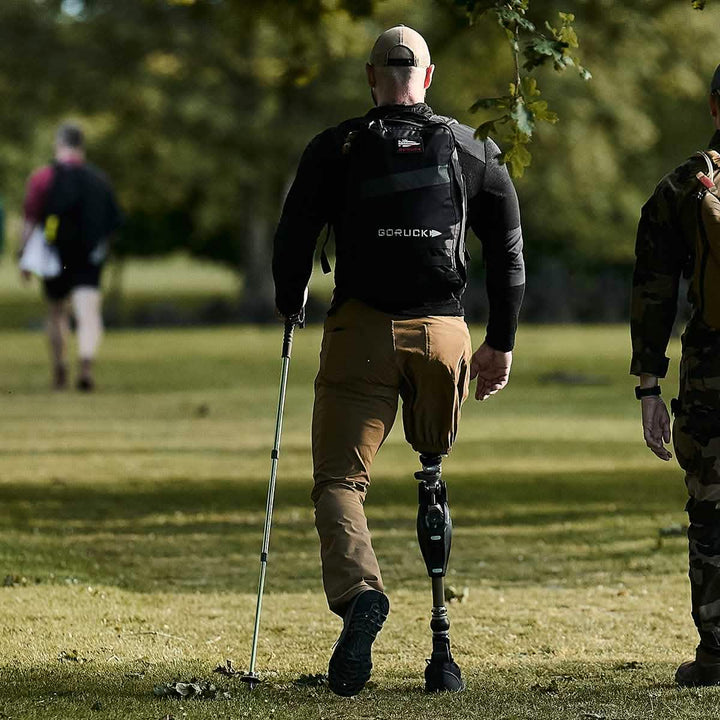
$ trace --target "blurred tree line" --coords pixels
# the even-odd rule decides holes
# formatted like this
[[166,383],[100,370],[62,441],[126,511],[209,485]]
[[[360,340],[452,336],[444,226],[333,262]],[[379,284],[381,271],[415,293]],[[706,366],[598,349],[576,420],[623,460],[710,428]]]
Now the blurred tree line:
[[[492,117],[468,112],[478,97],[503,95],[515,74],[502,29],[488,16],[469,26],[463,3],[452,0],[33,0],[2,0],[0,7],[0,85],[4,101],[0,121],[0,191],[9,210],[19,212],[27,174],[50,157],[53,131],[60,118],[82,119],[87,131],[90,158],[111,176],[128,218],[115,249],[116,257],[159,255],[180,250],[229,265],[243,277],[242,312],[246,318],[263,319],[272,315],[272,284],[269,270],[272,236],[284,195],[306,142],[327,126],[366,111],[371,103],[363,66],[376,35],[400,21],[423,32],[438,70],[427,100],[437,110],[475,126]],[[594,76],[588,83],[540,69],[543,94],[561,120],[534,135],[532,165],[517,185],[521,200],[529,275],[525,317],[538,320],[617,319],[625,318],[635,229],[641,206],[659,178],[687,156],[706,146],[712,129],[706,105],[709,80],[720,55],[713,53],[720,14],[717,3],[699,13],[682,0],[532,0],[526,15],[542,20],[563,10],[574,13],[582,60]],[[483,313],[482,283],[474,283],[467,296],[471,315]]]

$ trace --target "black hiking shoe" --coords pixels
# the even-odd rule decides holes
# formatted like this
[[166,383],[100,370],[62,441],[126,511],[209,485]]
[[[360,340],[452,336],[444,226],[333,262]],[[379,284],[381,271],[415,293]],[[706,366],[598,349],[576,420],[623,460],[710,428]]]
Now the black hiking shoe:
[[371,647],[387,616],[389,609],[389,601],[386,595],[376,590],[366,590],[355,597],[345,613],[343,630],[339,637],[329,663],[328,684],[333,693],[346,697],[353,696],[360,692],[370,678],[372,668]]
[[95,391],[95,384],[93,378],[88,376],[78,378],[76,386],[78,391],[88,393]]
[[686,662],[680,665],[675,674],[675,680],[678,685],[682,687],[692,687],[720,685],[720,656],[709,652],[701,647],[697,647],[695,660]]
[[66,389],[68,384],[67,369],[64,364],[58,364],[53,369],[53,379],[52,388],[56,391],[61,391]]

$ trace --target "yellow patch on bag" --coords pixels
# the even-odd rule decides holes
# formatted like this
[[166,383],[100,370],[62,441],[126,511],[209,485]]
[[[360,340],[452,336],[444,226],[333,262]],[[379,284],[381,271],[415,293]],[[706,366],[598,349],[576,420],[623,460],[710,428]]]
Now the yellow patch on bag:
[[49,244],[53,244],[57,237],[57,233],[59,225],[59,217],[56,215],[50,215],[46,218],[44,231],[46,242]]

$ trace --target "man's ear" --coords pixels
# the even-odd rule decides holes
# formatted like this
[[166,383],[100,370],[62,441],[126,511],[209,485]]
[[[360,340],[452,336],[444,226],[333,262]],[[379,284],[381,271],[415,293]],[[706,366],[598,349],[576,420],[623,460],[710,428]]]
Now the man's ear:
[[375,68],[372,64],[366,63],[366,71],[369,87],[374,88],[376,84]]
[[711,116],[717,120],[720,109],[719,102],[720,99],[717,94],[711,93],[709,101],[710,107]]
[[430,87],[432,80],[435,66],[431,64],[431,65],[426,68],[424,83],[424,89],[428,89]]

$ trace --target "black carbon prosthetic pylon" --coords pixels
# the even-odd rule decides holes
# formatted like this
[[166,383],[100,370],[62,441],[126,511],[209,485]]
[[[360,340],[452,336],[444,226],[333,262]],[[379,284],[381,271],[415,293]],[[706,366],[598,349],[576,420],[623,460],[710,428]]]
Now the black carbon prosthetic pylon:
[[432,583],[433,606],[430,626],[432,631],[432,652],[425,669],[425,692],[438,692],[443,691],[458,692],[464,689],[460,669],[453,659],[450,649],[450,624],[444,597],[444,581],[451,549],[452,525],[447,498],[447,488],[441,477],[442,456],[421,454],[420,459],[423,469],[414,475],[418,482],[419,506],[417,520],[417,533],[421,551]]

